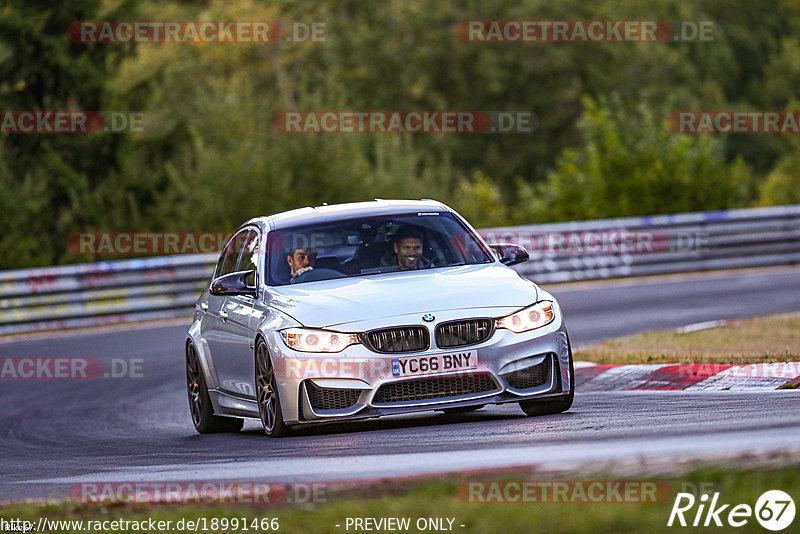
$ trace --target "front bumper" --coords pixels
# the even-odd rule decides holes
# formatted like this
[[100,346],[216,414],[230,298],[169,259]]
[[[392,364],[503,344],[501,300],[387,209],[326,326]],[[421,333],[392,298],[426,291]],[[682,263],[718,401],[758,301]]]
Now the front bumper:
[[[445,350],[436,348],[413,353],[391,354],[378,354],[361,345],[354,345],[337,354],[322,354],[298,352],[286,347],[275,331],[270,342],[284,419],[288,423],[353,420],[414,412],[564,396],[572,389],[568,338],[557,303],[554,321],[545,327],[519,334],[498,328],[485,342],[465,347]],[[477,368],[446,373],[399,377],[392,375],[392,359],[453,353],[461,351],[473,351],[478,361]],[[428,325],[432,335],[438,323],[465,317],[463,309],[448,314],[444,312],[436,323]]]

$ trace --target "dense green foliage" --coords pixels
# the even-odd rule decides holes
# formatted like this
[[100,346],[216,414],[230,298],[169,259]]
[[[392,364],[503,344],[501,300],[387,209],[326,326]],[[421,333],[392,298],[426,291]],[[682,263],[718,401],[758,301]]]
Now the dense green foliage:
[[555,168],[533,196],[533,214],[548,212],[556,219],[589,219],[606,217],[612,214],[638,215],[716,209],[745,205],[751,196],[749,172],[739,155],[733,163],[726,164],[722,144],[709,136],[676,135],[662,126],[663,116],[655,115],[649,106],[640,103],[635,110],[626,110],[617,105],[599,104],[587,98],[578,127],[584,136],[583,145],[577,150],[565,149]]
[[[65,248],[68,234],[84,231],[228,231],[249,217],[307,205],[382,198],[437,198],[452,205],[479,226],[780,204],[798,202],[797,143],[790,135],[689,135],[670,132],[664,119],[673,111],[692,109],[797,110],[800,75],[800,4],[791,0],[706,0],[701,2],[608,0],[602,2],[529,0],[261,2],[253,0],[44,2],[9,0],[0,9],[0,110],[63,109],[143,111],[145,131],[125,134],[55,135],[1,134],[0,145],[0,269],[94,259],[72,255]],[[290,134],[277,132],[271,121],[282,110],[509,110],[534,112],[538,126],[532,134]],[[459,41],[455,28],[464,19],[620,19],[715,21],[714,41],[682,43],[480,43]],[[65,29],[74,20],[274,20],[324,24],[324,41],[263,44],[82,44],[70,42]]]

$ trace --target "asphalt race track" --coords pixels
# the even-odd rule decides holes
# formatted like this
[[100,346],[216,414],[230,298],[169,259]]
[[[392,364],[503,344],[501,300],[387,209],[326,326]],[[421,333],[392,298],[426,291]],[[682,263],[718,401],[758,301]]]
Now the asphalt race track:
[[[414,475],[456,470],[521,466],[559,470],[635,463],[639,466],[748,455],[768,458],[800,453],[800,390],[757,393],[619,392],[577,394],[571,411],[555,416],[527,419],[516,405],[489,407],[468,415],[443,415],[438,413],[304,429],[287,438],[268,440],[255,422],[248,422],[240,434],[199,436],[194,430],[188,414],[182,348],[186,326],[161,326],[85,332],[0,342],[0,357],[91,357],[103,360],[141,361],[141,377],[101,378],[90,380],[0,380],[0,501],[66,495],[70,485],[78,482],[135,481],[251,480],[288,483],[370,479],[398,475]],[[582,345],[643,330],[676,327],[704,321],[800,311],[800,267],[758,271],[718,273],[679,277],[549,287],[563,306],[574,345]]]

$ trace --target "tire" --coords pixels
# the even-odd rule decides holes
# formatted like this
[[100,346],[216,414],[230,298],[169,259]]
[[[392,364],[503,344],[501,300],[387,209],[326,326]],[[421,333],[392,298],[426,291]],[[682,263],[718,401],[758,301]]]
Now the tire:
[[468,406],[464,407],[448,408],[441,410],[447,414],[461,414],[476,411],[486,406],[485,405]]
[[554,400],[538,400],[522,401],[519,404],[525,414],[529,416],[537,416],[558,414],[566,411],[571,407],[574,397],[575,384],[574,377],[575,377],[571,345],[567,336],[569,356],[569,371],[571,388],[569,394],[565,397]]
[[198,433],[205,434],[211,433],[234,432],[241,430],[244,420],[237,418],[214,416],[213,407],[208,392],[203,372],[193,343],[188,343],[186,349],[186,365],[187,387],[190,411],[194,426]]
[[273,368],[267,346],[263,339],[259,339],[257,345],[255,356],[255,389],[260,419],[265,432],[270,437],[280,437],[286,435],[289,429],[282,416],[281,405]]

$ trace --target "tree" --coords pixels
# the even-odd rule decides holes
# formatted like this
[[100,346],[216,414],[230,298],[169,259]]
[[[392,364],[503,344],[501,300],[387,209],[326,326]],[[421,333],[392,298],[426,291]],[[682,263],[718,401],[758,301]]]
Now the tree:
[[723,142],[707,134],[676,134],[667,127],[665,119],[672,106],[657,108],[641,103],[627,107],[617,98],[595,100],[586,96],[583,102],[585,112],[577,124],[583,143],[563,151],[555,169],[534,195],[534,211],[539,220],[587,219],[729,208],[741,206],[752,198],[752,182],[748,169],[740,158],[730,162],[725,162]]
[[800,176],[797,169],[800,168],[800,153],[796,150],[780,160],[764,181],[760,185],[760,189],[759,205],[763,206],[767,206],[791,204],[800,204]]
[[[0,150],[3,162],[0,172],[0,209],[14,216],[3,225],[0,252],[3,268],[58,262],[66,255],[67,236],[73,231],[97,228],[106,214],[114,210],[95,193],[118,174],[124,136],[100,134],[43,134],[3,134]],[[0,10],[0,110],[37,111],[70,110],[99,111],[112,109],[124,102],[107,87],[114,76],[114,65],[132,50],[130,45],[90,45],[71,42],[66,31],[71,22],[104,18],[130,18],[134,3],[124,2],[112,12],[100,14],[101,0],[81,0],[70,2],[8,0]]]

